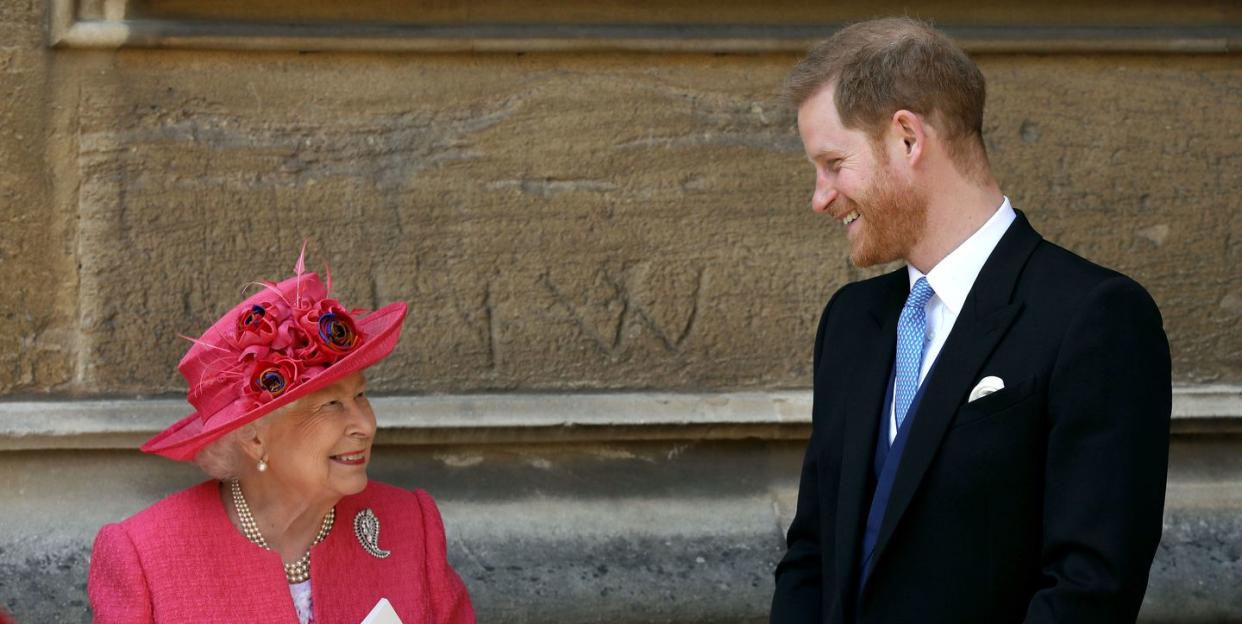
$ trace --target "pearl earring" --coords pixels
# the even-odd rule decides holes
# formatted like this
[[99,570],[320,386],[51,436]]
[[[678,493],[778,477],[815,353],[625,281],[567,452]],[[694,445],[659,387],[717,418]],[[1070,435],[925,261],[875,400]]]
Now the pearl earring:
[[259,460],[257,467],[258,472],[265,472],[268,467],[268,463],[265,457]]

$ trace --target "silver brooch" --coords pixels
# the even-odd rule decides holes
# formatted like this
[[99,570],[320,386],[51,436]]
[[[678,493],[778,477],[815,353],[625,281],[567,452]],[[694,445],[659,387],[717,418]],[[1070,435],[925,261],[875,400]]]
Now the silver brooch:
[[373,511],[369,508],[365,508],[356,515],[354,521],[354,532],[364,550],[376,558],[384,559],[391,555],[391,551],[381,549],[379,545],[380,523]]

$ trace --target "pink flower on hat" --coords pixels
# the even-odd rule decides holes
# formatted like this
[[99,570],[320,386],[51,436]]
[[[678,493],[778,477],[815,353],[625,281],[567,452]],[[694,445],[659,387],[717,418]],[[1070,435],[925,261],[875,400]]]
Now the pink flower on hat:
[[358,333],[352,316],[342,308],[336,299],[325,298],[297,313],[298,322],[303,331],[313,337],[312,341],[318,349],[330,355],[333,360],[343,356],[361,344],[362,336]]
[[317,300],[303,296],[302,306],[288,312],[276,310],[281,316],[275,317],[274,330],[262,335],[270,339],[262,347],[254,345],[243,351],[240,361],[249,361],[262,356],[269,350],[281,353],[295,360],[303,367],[325,367],[339,360],[362,344],[364,337],[356,327],[353,316],[344,310],[335,299],[326,298]]
[[357,329],[352,315],[343,308],[336,299],[300,293],[293,309],[283,300],[257,302],[236,312],[234,344],[239,351],[236,362],[244,371],[249,365],[245,395],[260,404],[276,398],[289,389],[315,376],[362,344],[363,337]]
[[236,323],[235,343],[242,349],[254,345],[269,345],[275,337],[278,311],[275,305],[267,302],[253,303],[248,309],[242,311],[238,316]]
[[301,382],[301,368],[296,360],[277,354],[270,354],[269,356],[256,360],[250,372],[245,390],[246,395],[258,403],[266,403],[280,396]]

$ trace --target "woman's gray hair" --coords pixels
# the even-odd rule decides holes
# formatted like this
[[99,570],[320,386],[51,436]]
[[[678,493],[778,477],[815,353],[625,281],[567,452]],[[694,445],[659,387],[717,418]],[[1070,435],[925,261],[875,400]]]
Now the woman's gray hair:
[[266,426],[273,417],[290,409],[300,403],[299,399],[233,431],[212,442],[199,451],[193,459],[193,463],[214,479],[225,481],[240,478],[244,471],[245,462],[252,461],[243,448],[243,443],[255,435],[256,429]]
[[242,443],[254,434],[253,422],[228,433],[209,444],[197,453],[193,459],[193,463],[211,477],[223,481],[239,478],[243,471],[243,464],[250,459],[242,448]]

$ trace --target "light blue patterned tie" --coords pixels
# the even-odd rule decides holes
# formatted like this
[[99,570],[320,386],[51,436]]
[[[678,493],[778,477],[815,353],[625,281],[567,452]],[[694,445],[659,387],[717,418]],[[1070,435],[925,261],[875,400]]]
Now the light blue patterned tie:
[[898,325],[895,383],[895,420],[899,430],[917,391],[925,347],[926,319],[925,305],[935,293],[925,278],[919,278],[913,286],[904,307],[901,312]]

